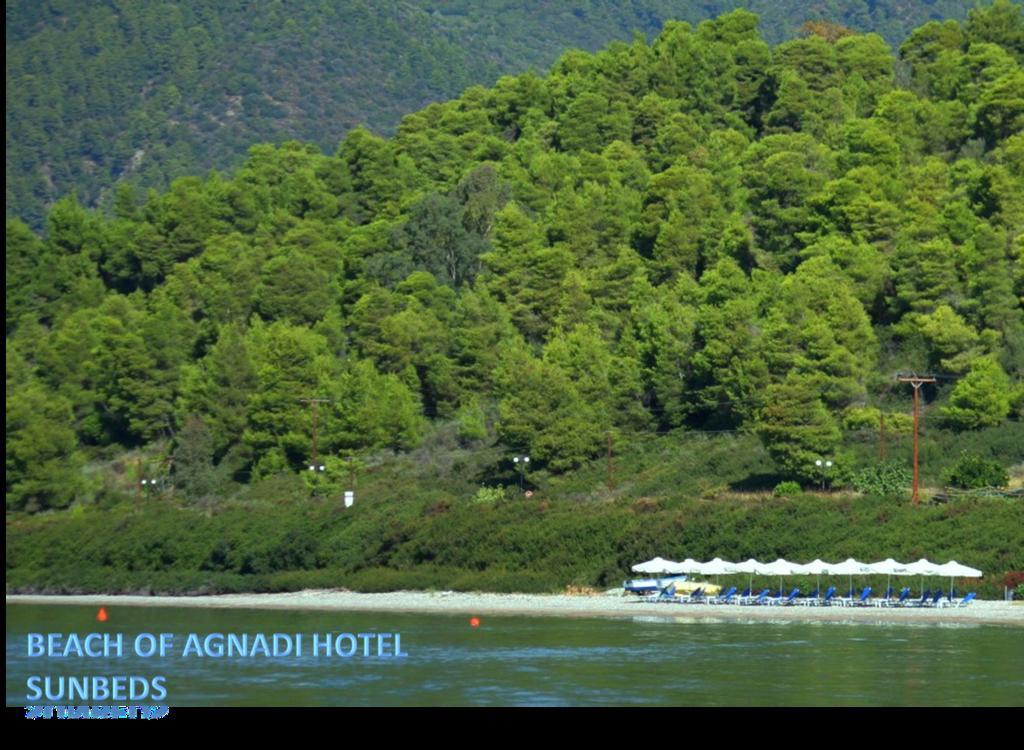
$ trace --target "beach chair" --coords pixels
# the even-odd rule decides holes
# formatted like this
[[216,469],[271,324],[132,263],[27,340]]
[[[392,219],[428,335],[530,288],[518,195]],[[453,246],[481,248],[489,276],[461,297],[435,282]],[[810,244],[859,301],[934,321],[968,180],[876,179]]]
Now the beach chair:
[[712,604],[728,604],[732,603],[732,597],[736,594],[737,588],[733,586],[723,595],[711,597],[707,600],[707,603]]
[[654,599],[655,602],[672,602],[676,601],[676,588],[675,584],[672,584],[667,587],[659,591],[658,595]]
[[976,599],[976,592],[970,592],[965,596],[958,602],[957,602],[951,606],[960,607],[971,605],[969,604]]
[[812,592],[805,596],[799,597],[792,603],[802,606],[817,606],[820,602],[820,591],[815,588]]
[[767,602],[769,604],[775,606],[787,606],[792,604],[799,594],[799,588],[797,587],[792,590],[788,596],[775,598]]
[[770,593],[770,589],[764,589],[757,597],[748,602],[749,604],[754,605],[763,605],[768,603],[768,598]]
[[853,603],[853,606],[870,606],[869,598],[872,591],[872,588],[869,586],[864,589],[861,595],[858,600]]
[[910,588],[908,587],[901,590],[899,597],[895,600],[890,599],[880,600],[876,602],[876,606],[893,607],[903,607],[910,595]]
[[830,586],[826,591],[824,597],[818,600],[810,602],[812,604],[816,606],[831,606],[833,603],[836,590],[835,586]]
[[864,604],[871,591],[871,587],[866,587],[862,592],[860,597],[851,596],[839,598],[835,600],[836,605],[841,606],[858,606]]
[[682,603],[695,603],[703,600],[704,590],[701,586],[690,593],[690,594],[681,596],[679,600]]
[[931,589],[925,589],[920,599],[910,603],[914,606],[921,607],[926,605],[932,594]]

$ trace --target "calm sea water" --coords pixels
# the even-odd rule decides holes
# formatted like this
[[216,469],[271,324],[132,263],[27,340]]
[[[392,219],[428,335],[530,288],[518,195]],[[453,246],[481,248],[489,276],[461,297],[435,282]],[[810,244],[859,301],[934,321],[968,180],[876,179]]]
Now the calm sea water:
[[[1024,706],[1024,628],[972,625],[853,625],[675,621],[649,618],[612,619],[481,616],[479,627],[471,628],[468,616],[334,612],[112,607],[106,624],[98,624],[94,607],[19,604],[7,606],[6,705],[26,705],[26,679],[31,675],[165,675],[169,706],[576,706],[625,705],[746,706]],[[189,633],[286,633],[399,632],[407,658],[281,658],[221,659],[189,657],[51,660],[27,657],[27,632],[124,632],[129,639],[142,632],[173,632],[179,649]]]

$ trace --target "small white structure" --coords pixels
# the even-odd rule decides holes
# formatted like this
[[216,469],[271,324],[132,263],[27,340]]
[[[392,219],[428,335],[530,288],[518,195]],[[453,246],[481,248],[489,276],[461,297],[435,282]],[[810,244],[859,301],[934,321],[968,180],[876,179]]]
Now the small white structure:
[[347,508],[351,507],[354,503],[354,491],[345,491],[344,496],[344,506]]

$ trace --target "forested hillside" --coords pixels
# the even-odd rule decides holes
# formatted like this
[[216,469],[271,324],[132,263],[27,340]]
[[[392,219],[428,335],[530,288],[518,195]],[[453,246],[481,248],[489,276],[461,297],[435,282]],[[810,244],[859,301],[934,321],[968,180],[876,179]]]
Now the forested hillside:
[[835,0],[809,3],[797,0],[742,0],[518,3],[504,0],[295,2],[251,0],[247,3],[100,0],[85,3],[62,0],[10,0],[6,5],[6,214],[41,230],[49,205],[75,189],[84,205],[113,205],[116,183],[143,192],[148,188],[166,189],[173,178],[237,167],[251,143],[302,139],[332,153],[347,132],[361,123],[380,135],[391,135],[401,116],[434,101],[454,97],[472,84],[493,84],[500,74],[547,69],[564,49],[577,46],[592,51],[615,39],[629,40],[634,30],[651,36],[669,19],[696,22],[745,4],[762,15],[761,30],[771,44],[796,36],[805,21],[832,21],[862,32],[875,31],[897,46],[915,26],[934,18],[963,18],[971,0]]
[[[254,482],[303,470],[311,460],[311,396],[330,400],[317,408],[318,450],[332,477],[346,473],[346,459],[415,449],[429,431],[450,423],[464,446],[497,445],[495,464],[528,453],[532,471],[558,477],[605,453],[608,441],[675,430],[756,432],[782,474],[805,482],[844,481],[843,475],[821,477],[813,461],[832,456],[848,471],[859,459],[841,456],[844,432],[877,426],[884,412],[892,431],[906,430],[908,393],[892,381],[896,370],[935,371],[944,377],[925,391],[930,423],[968,434],[1024,415],[1024,238],[1024,23],[1020,6],[1000,3],[958,21],[932,22],[914,31],[896,53],[877,35],[814,34],[771,47],[757,34],[757,16],[739,10],[697,25],[669,22],[653,42],[614,43],[598,53],[566,52],[545,77],[526,72],[407,116],[390,140],[356,128],[331,156],[303,143],[255,146],[234,179],[186,177],[139,205],[121,194],[111,218],[63,198],[48,215],[45,239],[9,220],[6,240],[7,508],[37,510],[103,496],[102,462],[141,447],[184,497],[201,502],[219,494],[217,482]],[[894,75],[900,60],[910,68],[906,86]]]

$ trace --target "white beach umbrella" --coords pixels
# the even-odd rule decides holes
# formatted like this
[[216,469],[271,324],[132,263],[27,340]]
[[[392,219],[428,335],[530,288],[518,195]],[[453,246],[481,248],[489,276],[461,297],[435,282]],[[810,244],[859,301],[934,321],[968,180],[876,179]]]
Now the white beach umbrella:
[[923,558],[906,566],[906,573],[913,575],[936,575],[941,566]]
[[733,563],[717,557],[712,560],[701,565],[700,572],[704,575],[722,575],[731,574],[737,572],[737,566]]
[[935,574],[949,577],[972,578],[979,578],[983,576],[982,571],[963,565],[955,561],[951,561],[938,567]]
[[941,566],[926,559],[922,558],[916,562],[906,565],[906,573],[912,575],[920,575],[922,578],[921,585],[922,597],[924,589],[924,576],[928,576],[937,575],[937,572]]
[[849,587],[852,592],[852,577],[854,574],[859,575],[869,574],[872,572],[869,566],[852,558],[849,558],[843,562],[828,566],[828,574],[833,575],[848,575],[849,579]]
[[704,564],[691,558],[688,558],[682,562],[677,564],[679,568],[679,572],[689,574],[702,574]]
[[891,558],[885,560],[867,565],[873,573],[887,575],[887,589],[886,593],[887,597],[891,586],[891,576],[904,574],[907,572],[908,566]]
[[782,577],[792,575],[798,571],[802,567],[798,564],[780,558],[775,561],[767,564],[764,568],[764,572],[769,575],[775,576],[779,576],[780,582],[780,596],[782,592]]
[[701,574],[705,576],[715,576],[717,585],[717,576],[731,574],[736,572],[736,566],[733,562],[726,561],[717,557],[712,560],[702,564],[700,567]]
[[941,576],[950,578],[949,599],[952,599],[953,578],[979,578],[983,575],[981,571],[961,564],[956,561],[951,561],[938,567],[936,574]]
[[820,594],[820,575],[828,573],[829,564],[819,559],[816,559],[809,563],[798,566],[798,570],[794,571],[797,574],[812,575],[816,575],[816,587]]
[[748,589],[752,589],[752,577],[755,573],[759,575],[764,574],[765,564],[758,561],[755,559],[751,558],[735,565],[735,572],[740,573],[749,573]]
[[650,574],[671,573],[675,567],[680,564],[660,557],[656,557],[651,560],[632,566],[632,571],[637,573]]

